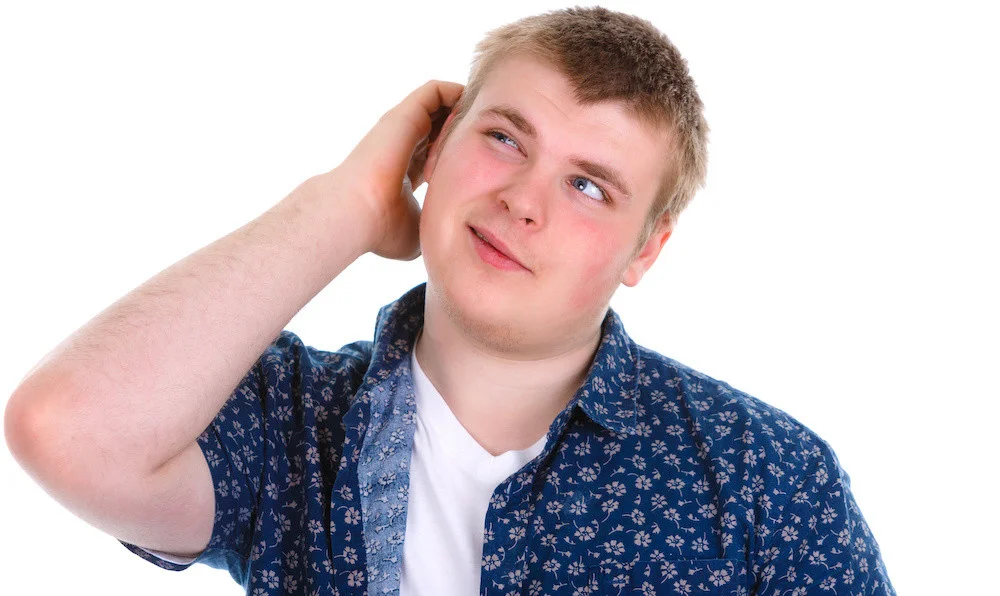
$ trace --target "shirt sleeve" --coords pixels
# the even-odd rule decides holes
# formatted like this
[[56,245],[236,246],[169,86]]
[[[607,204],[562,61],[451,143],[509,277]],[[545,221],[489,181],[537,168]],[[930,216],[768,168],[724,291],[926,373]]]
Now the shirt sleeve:
[[304,407],[302,391],[313,388],[312,380],[319,379],[325,387],[331,378],[343,377],[350,367],[344,361],[359,362],[358,354],[343,349],[336,353],[320,352],[304,346],[297,336],[285,330],[266,350],[238,385],[217,415],[197,440],[210,469],[215,495],[215,516],[212,534],[207,548],[194,559],[179,558],[166,553],[155,553],[122,541],[125,547],[140,557],[165,569],[179,571],[198,563],[228,570],[236,581],[242,583],[247,573],[256,533],[269,513],[260,508],[277,506],[261,493],[268,463],[274,468],[278,461],[288,459],[289,436],[302,430],[296,422],[308,423],[304,417],[292,415]]
[[863,595],[896,596],[887,576],[878,545],[850,490],[850,481],[832,450],[824,441],[812,448],[809,468],[803,475],[789,502],[775,522],[773,531],[762,554],[763,564],[758,566],[759,587],[754,593],[759,596],[785,594],[804,596],[813,594],[834,595]]

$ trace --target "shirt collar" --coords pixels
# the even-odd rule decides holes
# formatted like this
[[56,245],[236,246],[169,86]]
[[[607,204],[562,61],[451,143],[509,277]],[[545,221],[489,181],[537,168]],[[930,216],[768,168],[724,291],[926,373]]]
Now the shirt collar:
[[[568,406],[580,408],[588,417],[610,431],[633,435],[637,430],[637,401],[639,378],[638,372],[639,364],[638,347],[626,333],[620,317],[610,308],[602,324],[601,341],[586,378]],[[409,355],[418,332],[423,324],[426,284],[421,284],[409,291],[396,301],[380,309],[377,320],[369,378],[369,382],[377,383]]]

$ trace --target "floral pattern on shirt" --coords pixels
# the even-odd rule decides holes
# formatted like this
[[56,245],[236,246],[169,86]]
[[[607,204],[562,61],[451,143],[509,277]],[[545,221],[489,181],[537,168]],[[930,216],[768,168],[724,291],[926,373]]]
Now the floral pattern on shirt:
[[[601,344],[583,386],[550,426],[543,453],[496,487],[485,518],[480,593],[486,595],[678,594],[683,595],[894,595],[875,540],[849,490],[849,482],[830,447],[799,422],[779,410],[633,342],[612,310],[603,324]],[[209,547],[195,561],[225,569],[252,595],[398,594],[415,410],[408,358],[422,322],[424,287],[420,285],[380,312],[374,342],[358,342],[331,353],[308,347],[287,331],[270,346],[198,440],[215,482],[216,518]],[[190,566],[170,563],[127,543],[125,547],[165,569],[180,570]]]

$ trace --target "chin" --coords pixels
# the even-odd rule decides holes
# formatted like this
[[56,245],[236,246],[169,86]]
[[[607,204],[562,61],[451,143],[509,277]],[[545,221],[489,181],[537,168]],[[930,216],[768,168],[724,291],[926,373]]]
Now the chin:
[[508,353],[522,353],[538,341],[529,330],[533,328],[537,331],[537,327],[526,318],[527,311],[524,301],[516,296],[499,295],[483,286],[474,284],[455,283],[451,284],[436,282],[433,275],[428,275],[427,304],[436,308],[447,317],[453,326],[474,341],[497,352]]

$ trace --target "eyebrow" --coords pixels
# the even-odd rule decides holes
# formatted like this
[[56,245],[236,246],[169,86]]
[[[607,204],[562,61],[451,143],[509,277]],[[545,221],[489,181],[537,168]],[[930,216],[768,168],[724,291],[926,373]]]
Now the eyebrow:
[[632,195],[628,187],[616,171],[607,166],[595,162],[574,158],[570,161],[590,176],[601,179],[621,193],[627,199],[631,199]]
[[[621,175],[614,169],[603,164],[575,157],[570,160],[573,165],[581,169],[588,175],[602,180],[617,190],[627,199],[632,199],[631,191]],[[514,107],[502,104],[485,108],[480,115],[497,117],[506,120],[520,132],[534,139],[538,136],[536,128]]]
[[499,117],[507,120],[516,128],[521,132],[533,138],[537,137],[537,132],[534,126],[515,108],[504,105],[497,105],[485,109],[481,114]]

